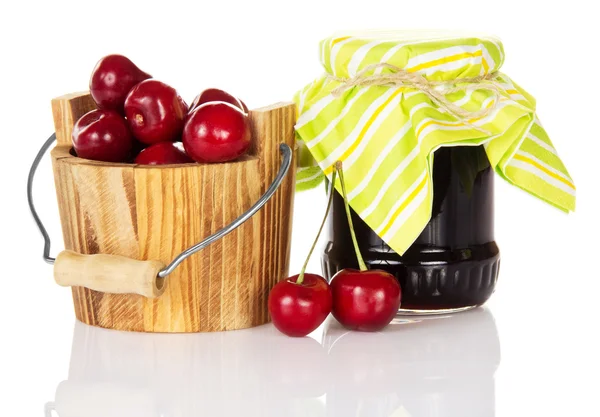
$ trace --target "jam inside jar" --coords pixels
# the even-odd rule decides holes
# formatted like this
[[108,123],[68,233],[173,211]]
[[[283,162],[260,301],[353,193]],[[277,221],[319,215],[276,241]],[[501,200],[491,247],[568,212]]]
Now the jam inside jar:
[[[494,240],[494,213],[493,190],[494,173],[488,163],[474,170],[472,158],[486,158],[483,146],[473,147],[460,146],[456,147],[443,147],[435,151],[433,166],[433,201],[432,216],[428,224],[410,248],[401,256],[394,251],[351,209],[351,215],[361,253],[369,269],[382,269],[396,276],[402,288],[402,302],[399,314],[431,314],[465,310],[481,305],[486,302],[493,292],[497,281],[500,257],[498,248]],[[336,192],[328,219],[327,242],[322,258],[323,273],[330,280],[336,272],[344,268],[358,268],[348,225],[342,196]],[[465,179],[465,171],[471,173],[470,179]],[[465,160],[469,166],[465,168]]]

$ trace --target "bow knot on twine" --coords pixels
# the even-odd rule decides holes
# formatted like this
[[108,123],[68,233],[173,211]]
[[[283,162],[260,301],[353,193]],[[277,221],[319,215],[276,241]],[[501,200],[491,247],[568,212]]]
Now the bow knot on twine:
[[[417,89],[425,94],[444,111],[454,116],[461,122],[487,135],[492,133],[478,126],[473,125],[473,119],[484,118],[493,110],[500,98],[502,87],[495,81],[499,74],[494,72],[474,77],[460,78],[444,81],[432,81],[415,72],[410,72],[404,69],[388,63],[380,63],[367,66],[351,78],[329,76],[327,78],[342,83],[331,92],[335,97],[339,97],[350,88],[357,86],[378,86],[405,87]],[[487,91],[493,94],[493,101],[491,106],[487,106],[477,111],[469,111],[455,104],[446,98],[446,95],[461,91],[465,92],[470,88]],[[368,75],[369,73],[380,68],[387,68],[394,72]]]

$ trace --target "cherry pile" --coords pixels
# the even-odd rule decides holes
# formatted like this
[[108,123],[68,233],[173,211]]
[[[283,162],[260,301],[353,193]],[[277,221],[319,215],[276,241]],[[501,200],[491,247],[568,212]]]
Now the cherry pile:
[[[307,335],[319,327],[330,313],[344,326],[350,330],[369,331],[379,331],[389,324],[397,313],[401,300],[401,288],[394,275],[382,270],[368,270],[361,255],[353,228],[342,169],[342,164],[338,161],[332,174],[329,199],[325,215],[315,240],[308,254],[300,274],[290,277],[276,284],[269,294],[268,305],[273,323],[277,329],[288,336],[301,337]],[[336,176],[338,174],[344,200],[346,212],[360,270],[344,269],[338,272],[329,283],[321,276],[305,273],[310,258],[323,228],[330,209],[335,190]]]
[[174,88],[160,81],[153,79],[151,75],[141,70],[129,59],[120,55],[110,55],[101,59],[93,70],[90,82],[90,93],[98,108],[81,117],[75,124],[72,135],[74,149],[78,157],[107,162],[131,162],[150,165],[173,164],[200,162],[207,163],[232,161],[247,152],[251,144],[250,125],[247,106],[239,99],[224,91],[213,88],[205,90],[196,97],[189,107]]

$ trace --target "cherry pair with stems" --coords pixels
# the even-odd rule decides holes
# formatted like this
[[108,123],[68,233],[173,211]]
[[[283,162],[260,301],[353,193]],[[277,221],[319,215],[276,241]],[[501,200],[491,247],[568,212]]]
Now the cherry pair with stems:
[[[289,336],[299,337],[306,336],[320,326],[330,313],[344,326],[350,330],[377,331],[388,325],[397,313],[401,299],[401,288],[396,278],[391,274],[382,270],[368,270],[361,255],[352,223],[344,179],[341,161],[337,161],[332,175],[330,191],[326,212],[314,242],[299,275],[290,277],[276,284],[270,292],[268,304],[273,323],[278,330]],[[305,272],[309,261],[323,228],[332,203],[335,188],[336,174],[339,175],[351,236],[360,269],[343,269],[336,274],[329,284],[322,276]]]

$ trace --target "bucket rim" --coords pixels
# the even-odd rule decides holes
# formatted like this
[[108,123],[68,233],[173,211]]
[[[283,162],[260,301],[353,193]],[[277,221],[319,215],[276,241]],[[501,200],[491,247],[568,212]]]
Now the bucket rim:
[[80,165],[91,166],[95,166],[105,168],[113,168],[117,169],[128,168],[148,170],[149,169],[158,169],[199,168],[207,166],[213,167],[227,165],[249,163],[259,161],[260,157],[253,155],[244,155],[235,160],[221,163],[202,163],[198,162],[175,164],[151,165],[116,162],[109,162],[93,160],[82,158],[75,155],[72,145],[61,145],[57,144],[51,151],[51,155],[54,160]]

